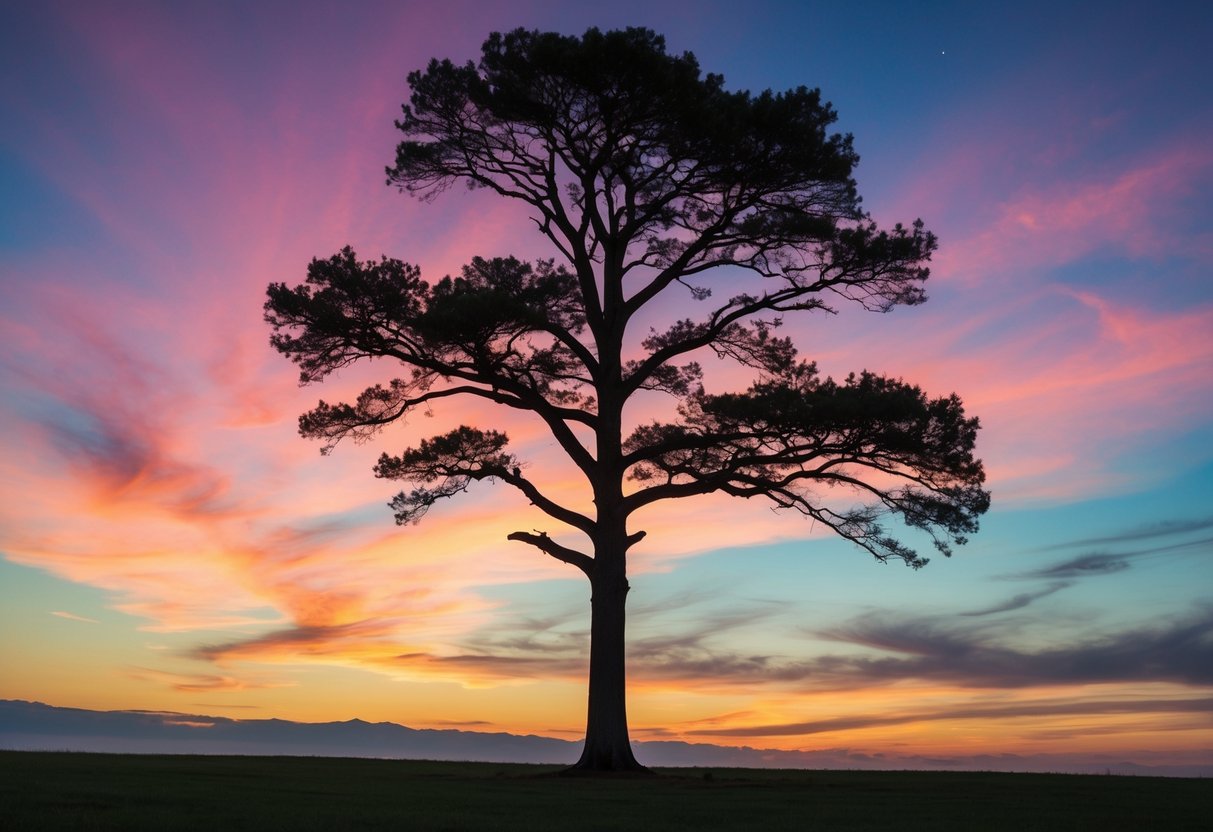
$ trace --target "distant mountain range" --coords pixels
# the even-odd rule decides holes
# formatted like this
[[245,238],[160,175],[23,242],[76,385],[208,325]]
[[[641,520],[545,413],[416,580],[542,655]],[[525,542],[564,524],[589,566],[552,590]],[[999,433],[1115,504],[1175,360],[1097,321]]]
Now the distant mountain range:
[[[0,699],[0,750],[49,750],[136,753],[332,756],[556,764],[571,764],[578,756],[581,743],[534,735],[411,728],[389,722],[371,723],[356,719],[342,722],[305,723],[276,719],[240,719],[154,711],[100,711],[56,707],[36,702]],[[791,751],[721,746],[670,741],[635,742],[636,757],[648,766],[855,769],[945,769],[1103,773],[1205,777],[1213,776],[1213,762],[1206,761],[1183,765],[1149,765],[1092,757],[993,755],[938,758],[855,753],[846,749]]]

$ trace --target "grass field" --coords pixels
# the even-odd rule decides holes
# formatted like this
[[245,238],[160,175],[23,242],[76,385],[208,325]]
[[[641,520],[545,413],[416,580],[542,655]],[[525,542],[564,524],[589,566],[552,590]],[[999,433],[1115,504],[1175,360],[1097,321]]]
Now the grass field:
[[634,779],[557,778],[550,767],[513,765],[326,758],[117,755],[0,751],[0,828],[10,832],[29,830],[380,830],[763,830],[1070,830],[1213,830],[1213,780],[1103,776],[930,772],[870,772],[661,769],[658,777]]

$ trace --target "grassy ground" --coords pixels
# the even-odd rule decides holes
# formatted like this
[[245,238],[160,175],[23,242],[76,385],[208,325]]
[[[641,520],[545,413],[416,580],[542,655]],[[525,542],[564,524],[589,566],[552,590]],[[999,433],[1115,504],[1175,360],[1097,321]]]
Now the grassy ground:
[[31,830],[222,830],[529,830],[696,830],[700,829],[813,830],[1074,830],[1207,830],[1213,827],[1213,780],[997,773],[780,771],[664,769],[659,777],[636,779],[563,778],[540,766],[321,758],[168,756],[25,752],[0,752],[0,827],[8,832]]

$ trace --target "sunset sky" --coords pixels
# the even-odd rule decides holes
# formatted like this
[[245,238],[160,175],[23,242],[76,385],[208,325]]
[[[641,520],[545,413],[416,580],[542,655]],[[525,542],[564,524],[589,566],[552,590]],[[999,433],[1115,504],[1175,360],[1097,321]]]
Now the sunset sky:
[[[476,256],[553,257],[521,207],[457,188],[425,204],[384,185],[407,73],[434,58],[475,59],[488,32],[524,27],[580,34],[588,27],[649,26],[736,90],[819,86],[855,139],[864,205],[884,226],[921,217],[940,238],[925,305],[880,315],[856,308],[786,322],[803,353],[835,377],[866,368],[959,396],[977,417],[994,505],[970,544],[918,571],[886,565],[796,516],[728,498],[680,502],[640,518],[649,535],[633,552],[629,601],[629,716],[635,738],[888,755],[893,761],[1005,753],[1160,764],[1213,763],[1213,95],[1213,11],[1190,4],[388,2],[119,2],[7,3],[0,38],[0,698],[96,709],[136,709],[310,721],[353,719],[579,738],[584,728],[589,586],[580,573],[504,536],[545,523],[510,489],[485,483],[401,529],[385,504],[400,488],[371,475],[375,458],[460,424],[503,427],[552,488],[575,494],[573,474],[535,423],[481,406],[445,405],[364,445],[343,444],[327,457],[296,433],[296,417],[322,398],[334,402],[393,372],[374,365],[301,389],[295,368],[270,348],[261,307],[270,281],[302,282],[308,262],[351,244],[362,257],[398,256],[434,281]],[[738,371],[706,361],[709,390],[745,386]]]

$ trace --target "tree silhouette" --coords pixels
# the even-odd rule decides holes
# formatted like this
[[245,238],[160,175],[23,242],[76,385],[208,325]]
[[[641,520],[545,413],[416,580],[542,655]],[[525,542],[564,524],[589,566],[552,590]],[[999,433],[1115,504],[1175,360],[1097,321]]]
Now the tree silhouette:
[[[936,238],[918,222],[881,231],[860,206],[852,171],[857,161],[850,136],[826,132],[837,116],[816,90],[726,92],[721,75],[702,75],[693,54],[667,55],[663,38],[646,29],[590,30],[582,38],[520,30],[488,37],[478,64],[436,61],[407,77],[412,94],[397,125],[403,135],[387,182],[427,200],[459,181],[521,203],[559,256],[546,262],[475,258],[458,275],[427,284],[416,267],[394,259],[361,262],[350,248],[310,264],[305,285],[272,284],[265,308],[274,347],[300,366],[303,384],[365,359],[395,359],[406,373],[367,390],[352,403],[320,404],[300,418],[300,434],[334,445],[344,438],[363,440],[430,401],[471,396],[537,415],[590,485],[593,507],[561,504],[536,486],[500,431],[465,426],[378,461],[375,476],[410,484],[392,502],[398,524],[418,521],[433,504],[487,478],[511,485],[555,521],[581,533],[589,544],[577,549],[540,530],[507,535],[585,572],[592,594],[588,721],[579,770],[636,770],[626,723],[624,633],[627,553],[646,533],[628,526],[635,512],[659,501],[713,493],[762,498],[812,518],[882,560],[921,566],[927,561],[881,526],[887,514],[927,534],[941,553],[964,541],[990,503],[973,445],[978,427],[956,396],[932,399],[910,384],[866,372],[837,381],[821,376],[777,330],[785,315],[829,310],[832,299],[851,300],[877,312],[920,303]],[[707,393],[697,358],[709,353],[751,369],[754,383],[742,393]],[[624,407],[643,391],[662,391],[678,401],[669,421],[628,426]],[[638,315],[659,300],[688,315],[638,336]]]

